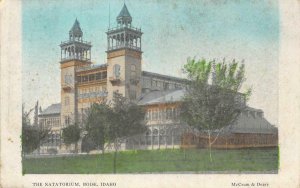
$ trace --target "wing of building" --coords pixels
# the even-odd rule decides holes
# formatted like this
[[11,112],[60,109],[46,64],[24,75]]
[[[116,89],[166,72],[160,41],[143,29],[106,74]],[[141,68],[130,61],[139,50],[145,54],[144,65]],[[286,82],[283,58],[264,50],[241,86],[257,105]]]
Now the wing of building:
[[[50,106],[39,115],[39,122],[41,126],[52,126],[53,133],[48,141],[59,150],[62,142],[60,139],[61,129],[72,124],[76,123],[82,126],[86,110],[94,103],[104,100],[111,100],[114,92],[118,92],[132,101],[136,102],[146,108],[147,112],[146,118],[148,121],[149,130],[144,135],[137,138],[133,138],[127,143],[126,148],[134,148],[138,146],[141,148],[176,147],[180,146],[182,134],[190,128],[179,120],[179,106],[187,86],[187,80],[185,79],[144,71],[142,69],[142,32],[140,28],[133,26],[131,16],[125,3],[116,19],[116,27],[110,28],[106,31],[107,37],[107,62],[103,64],[98,65],[92,62],[91,43],[83,40],[84,36],[79,21],[76,19],[69,32],[68,40],[60,43],[61,53],[60,67],[61,73],[61,104],[54,104]],[[226,129],[233,132],[244,131],[251,133],[259,131],[259,134],[269,134],[269,129],[273,131],[275,128],[263,118],[262,112],[249,108],[249,115],[241,117],[238,124]],[[257,129],[259,124],[261,129]]]

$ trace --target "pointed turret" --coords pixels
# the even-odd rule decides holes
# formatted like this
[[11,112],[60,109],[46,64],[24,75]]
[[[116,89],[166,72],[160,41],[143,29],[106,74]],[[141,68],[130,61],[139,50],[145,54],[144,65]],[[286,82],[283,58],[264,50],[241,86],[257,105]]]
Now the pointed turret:
[[83,35],[83,33],[80,27],[80,23],[78,22],[77,17],[72,27],[69,32],[70,41],[72,39],[77,40],[81,40]]
[[114,50],[125,49],[129,49],[141,52],[141,37],[142,33],[140,28],[136,28],[132,26],[132,18],[129,12],[125,3],[124,4],[120,12],[117,17],[116,22],[117,20],[117,27],[115,28],[109,28],[107,34],[108,48],[107,52],[113,51]]
[[121,25],[130,25],[132,21],[132,18],[129,12],[125,3],[124,3],[123,7],[117,18],[117,23]]
[[107,77],[109,81],[107,84],[108,97],[107,99],[108,101],[112,100],[115,92],[120,92],[124,96],[128,98],[132,101],[134,101],[140,97],[141,93],[141,75],[142,69],[141,60],[142,56],[141,45],[141,39],[142,33],[140,28],[136,28],[132,26],[132,18],[129,12],[125,3],[124,3],[123,7],[117,17],[117,27],[109,28],[107,34],[107,40],[108,44],[107,49]]
[[69,32],[69,40],[61,43],[60,45],[61,49],[61,63],[72,60],[79,60],[83,61],[90,62],[91,58],[91,44],[92,43],[83,41],[83,33],[81,29],[79,21],[78,22],[77,17],[72,27]]

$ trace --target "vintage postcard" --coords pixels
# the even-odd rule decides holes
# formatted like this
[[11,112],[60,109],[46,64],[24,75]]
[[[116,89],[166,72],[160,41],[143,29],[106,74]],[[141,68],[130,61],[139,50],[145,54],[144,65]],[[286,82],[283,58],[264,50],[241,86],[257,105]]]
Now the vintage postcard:
[[300,38],[300,2],[228,0],[213,1],[205,0],[148,0],[144,1],[132,0],[59,0],[53,1],[47,0],[9,1],[1,0],[0,4],[1,108],[1,160],[0,183],[1,187],[160,187],[296,187],[300,187],[300,147],[297,141],[299,137],[299,91],[298,87]]

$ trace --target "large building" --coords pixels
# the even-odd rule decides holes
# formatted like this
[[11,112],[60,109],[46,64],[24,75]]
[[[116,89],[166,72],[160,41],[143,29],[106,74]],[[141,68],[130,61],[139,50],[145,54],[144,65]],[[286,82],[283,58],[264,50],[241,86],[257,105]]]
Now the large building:
[[[60,44],[61,50],[61,59],[60,63],[61,75],[61,104],[55,104],[50,106],[39,115],[39,124],[52,126],[53,133],[48,140],[47,148],[54,148],[58,150],[62,149],[61,134],[62,128],[70,125],[76,123],[82,126],[85,112],[93,103],[102,101],[103,99],[110,100],[112,99],[114,92],[118,92],[129,99],[145,107],[147,111],[146,115],[147,123],[149,130],[143,135],[127,140],[125,148],[148,148],[175,147],[180,145],[181,141],[181,136],[188,128],[179,118],[179,105],[185,92],[187,80],[180,78],[163,75],[142,70],[142,33],[141,29],[134,27],[132,23],[132,18],[125,4],[116,19],[116,27],[107,29],[107,63],[99,65],[92,63],[91,59],[92,55],[91,52],[92,44],[83,40],[83,33],[77,18],[69,33],[69,39]],[[264,121],[265,126],[271,125],[266,121]],[[253,113],[258,113],[258,110],[252,109]],[[264,118],[261,115],[256,118]]]

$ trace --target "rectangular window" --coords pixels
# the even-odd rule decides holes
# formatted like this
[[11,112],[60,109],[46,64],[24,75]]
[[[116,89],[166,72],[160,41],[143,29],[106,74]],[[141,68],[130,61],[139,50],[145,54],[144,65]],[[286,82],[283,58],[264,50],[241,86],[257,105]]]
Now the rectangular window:
[[160,89],[161,87],[161,81],[157,81],[157,85]]
[[95,74],[90,74],[89,77],[89,81],[91,81],[95,80]]
[[83,76],[82,78],[82,82],[87,82],[88,80],[88,76]]
[[162,120],[162,111],[161,108],[158,112],[158,120]]
[[158,118],[158,113],[156,109],[154,112],[153,110],[153,120],[157,120]]
[[69,76],[70,75],[65,75],[64,77],[64,81],[67,85],[68,84],[70,83]]
[[101,78],[101,73],[96,73],[96,80],[100,80]]
[[106,79],[107,77],[107,72],[105,71],[103,72],[102,73],[102,79]]
[[152,110],[150,110],[148,111],[149,115],[148,117],[150,121],[151,119],[152,121]]
[[65,123],[65,125],[68,125],[68,117],[66,116],[64,117]]
[[70,103],[69,98],[70,97],[65,97],[65,104],[66,106],[69,105],[69,101]]
[[81,76],[77,76],[76,79],[77,83],[81,83]]
[[172,117],[172,109],[171,108],[167,108],[167,114],[165,115],[167,115],[166,119],[171,119]]
[[149,118],[149,111],[147,111],[145,115],[145,120],[148,120]]
[[69,125],[70,123],[70,117],[69,116],[65,116],[65,125]]

